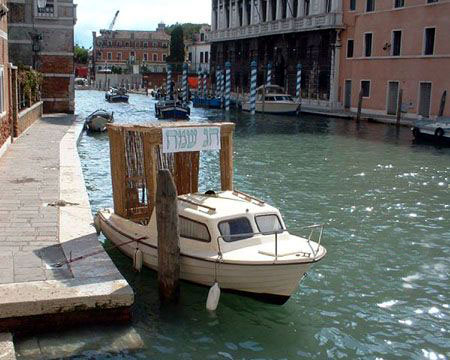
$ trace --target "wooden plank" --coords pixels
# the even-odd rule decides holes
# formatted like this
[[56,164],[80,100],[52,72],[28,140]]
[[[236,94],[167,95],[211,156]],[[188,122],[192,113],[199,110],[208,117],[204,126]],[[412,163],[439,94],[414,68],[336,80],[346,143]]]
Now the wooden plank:
[[222,191],[233,191],[233,140],[232,133],[228,133],[226,137],[221,137],[220,165],[221,173],[221,187]]
[[357,115],[357,119],[356,119],[359,123],[361,116],[362,107],[363,97],[363,90],[361,88],[359,95],[358,106]]
[[111,171],[114,206],[114,212],[121,217],[126,217],[127,212],[126,209],[126,173],[125,150],[124,136],[121,128],[108,128],[108,133],[110,141],[110,147]]
[[397,107],[396,122],[396,126],[400,126],[401,116],[402,109],[403,93],[403,89],[400,89],[399,91]]
[[149,211],[149,219],[151,218],[156,202],[157,175],[157,168],[156,145],[150,143],[149,134],[144,134],[143,138],[144,156],[144,160],[145,164],[144,166],[146,178],[147,192],[147,199]]
[[161,170],[158,172],[157,183],[156,210],[158,238],[158,273],[159,293],[161,301],[166,302],[177,302],[179,297],[180,256],[179,237],[179,232],[178,225],[179,220],[178,213],[178,202],[175,184],[169,170]]

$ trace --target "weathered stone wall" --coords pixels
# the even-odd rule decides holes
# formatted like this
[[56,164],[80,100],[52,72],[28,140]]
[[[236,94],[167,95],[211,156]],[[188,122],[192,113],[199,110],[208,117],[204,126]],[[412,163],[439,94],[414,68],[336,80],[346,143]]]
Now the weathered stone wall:
[[43,110],[43,102],[41,101],[22,111],[18,114],[18,118],[15,130],[15,134],[20,135],[30,126],[37,120],[42,116]]
[[[1,90],[1,94],[3,97],[3,108],[0,112],[0,149],[8,141],[11,134],[11,122],[9,108],[9,88],[8,84],[9,74],[8,39],[7,34],[8,30],[7,25],[7,19],[5,15],[0,21],[0,66],[3,71],[3,87]],[[6,5],[7,0],[0,0],[0,4]]]

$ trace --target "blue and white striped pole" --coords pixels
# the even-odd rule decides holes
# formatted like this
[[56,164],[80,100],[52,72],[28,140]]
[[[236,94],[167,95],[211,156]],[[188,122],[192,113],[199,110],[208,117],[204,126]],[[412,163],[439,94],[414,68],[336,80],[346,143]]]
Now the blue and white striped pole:
[[170,99],[172,96],[171,90],[172,74],[172,68],[170,64],[168,64],[167,67],[167,81],[166,85],[167,91],[167,95],[166,99]]
[[226,70],[226,80],[225,99],[225,107],[226,111],[230,111],[231,90],[231,64],[230,62],[226,62],[225,66]]
[[184,103],[188,103],[188,65],[189,64],[185,63],[183,65],[183,76],[182,80],[183,94],[183,101]]
[[269,63],[267,65],[267,75],[266,86],[270,86],[272,83],[272,65],[273,64]]
[[206,102],[207,97],[208,87],[207,89],[208,83],[208,75],[206,71],[204,71],[203,76],[203,97],[205,100]]
[[197,92],[197,98],[200,99],[202,95],[202,86],[203,82],[202,77],[202,72],[200,67],[197,74],[198,81]]
[[221,108],[224,108],[224,104],[225,90],[225,83],[224,74],[224,70],[221,70],[220,78],[220,82],[221,102]]
[[251,74],[250,95],[250,111],[252,115],[254,115],[256,111],[256,105],[257,85],[257,65],[256,61],[252,61],[251,64]]
[[220,83],[219,85],[220,79],[220,70],[218,66],[216,69],[215,86],[215,97],[217,98],[219,97],[220,87]]
[[296,96],[299,100],[301,97],[301,82],[302,70],[302,66],[301,64],[297,64],[297,71],[296,88]]

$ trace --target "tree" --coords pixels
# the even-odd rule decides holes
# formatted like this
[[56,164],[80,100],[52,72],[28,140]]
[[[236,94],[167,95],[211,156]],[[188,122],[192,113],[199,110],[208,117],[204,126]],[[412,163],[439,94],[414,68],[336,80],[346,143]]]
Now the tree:
[[183,29],[181,25],[176,25],[171,34],[170,53],[169,57],[167,58],[167,62],[180,63],[184,62],[185,56],[185,51],[184,40]]
[[85,47],[80,47],[80,46],[76,44],[74,47],[74,59],[75,63],[82,64],[87,64],[89,59],[89,54],[88,49],[83,48]]

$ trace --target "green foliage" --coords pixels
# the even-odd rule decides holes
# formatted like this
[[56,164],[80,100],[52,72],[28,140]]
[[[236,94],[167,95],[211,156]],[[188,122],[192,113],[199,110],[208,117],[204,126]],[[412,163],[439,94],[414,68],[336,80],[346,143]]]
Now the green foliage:
[[122,68],[120,67],[112,66],[111,70],[112,74],[122,74]]
[[177,26],[181,26],[183,30],[184,35],[184,39],[192,39],[194,34],[199,32],[202,26],[207,24],[201,24],[185,23],[183,24],[175,24],[170,26],[166,28],[166,32],[170,35],[171,35],[173,31]]
[[43,82],[43,78],[42,74],[35,70],[23,68],[19,68],[18,75],[18,81],[23,93],[27,99],[30,104],[38,100],[39,90]]
[[184,62],[185,54],[184,37],[183,33],[183,29],[181,25],[177,25],[171,33],[170,54],[168,58],[167,57],[167,62],[179,63]]
[[85,47],[80,47],[79,45],[75,45],[74,48],[74,59],[75,63],[82,64],[87,64],[89,59],[89,54],[88,49],[83,48]]

